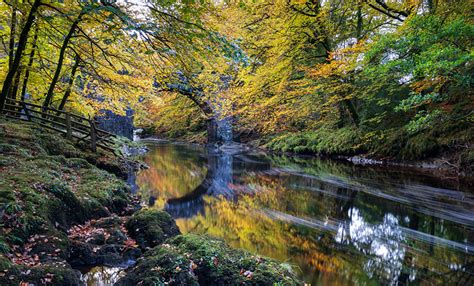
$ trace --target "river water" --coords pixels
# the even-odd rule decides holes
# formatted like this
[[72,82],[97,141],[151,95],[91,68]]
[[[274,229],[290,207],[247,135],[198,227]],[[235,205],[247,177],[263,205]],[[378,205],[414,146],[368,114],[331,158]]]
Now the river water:
[[469,188],[473,185],[448,178],[439,178],[396,168],[357,166],[348,163],[312,158],[278,156],[255,152],[211,152],[197,146],[159,142],[148,142],[150,150],[143,158],[150,168],[137,174],[138,195],[150,206],[168,211],[176,220],[181,232],[205,234],[223,239],[231,246],[245,249],[258,255],[267,256],[292,265],[304,281],[313,285],[404,285],[409,284],[474,285],[474,192]]

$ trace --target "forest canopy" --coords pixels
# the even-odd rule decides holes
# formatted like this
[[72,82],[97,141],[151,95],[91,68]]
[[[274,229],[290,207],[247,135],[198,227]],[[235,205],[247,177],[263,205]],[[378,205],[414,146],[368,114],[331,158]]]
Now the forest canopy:
[[203,141],[210,121],[231,118],[234,131],[234,139],[281,151],[335,155],[369,154],[382,158],[421,159],[445,152],[462,152],[459,164],[469,164],[474,158],[471,150],[473,113],[472,74],[473,60],[472,41],[474,33],[470,0],[402,0],[307,1],[295,0],[185,1],[88,1],[6,0],[0,3],[0,61],[0,76],[3,80],[0,109],[10,100],[27,101],[89,115],[96,115],[106,109],[122,114],[128,106],[135,110],[135,125],[164,136]]

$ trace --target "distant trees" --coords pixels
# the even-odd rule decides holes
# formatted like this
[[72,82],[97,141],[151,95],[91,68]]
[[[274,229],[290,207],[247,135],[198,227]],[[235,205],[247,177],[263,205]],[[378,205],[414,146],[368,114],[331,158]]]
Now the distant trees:
[[145,30],[137,21],[133,11],[123,4],[115,4],[111,1],[86,1],[70,0],[53,2],[37,0],[30,3],[11,0],[0,4],[0,24],[11,29],[2,35],[3,42],[9,39],[10,44],[2,46],[7,65],[2,61],[0,76],[4,78],[0,100],[0,110],[8,97],[15,99],[20,91],[20,99],[24,100],[26,94],[30,94],[33,100],[39,102],[45,107],[52,105],[62,109],[70,102],[72,108],[80,112],[93,113],[104,107],[120,112],[125,106],[138,101],[139,96],[148,95],[152,89],[152,68],[149,64],[150,58],[146,53],[152,49],[145,46],[145,40],[137,36]]
[[31,3],[11,0],[0,4],[1,18],[1,25],[11,29],[2,35],[3,49],[9,66],[2,64],[0,76],[4,77],[0,102],[0,110],[8,97],[16,98],[19,87],[21,100],[28,93],[45,107],[52,105],[61,109],[71,102],[71,107],[81,112],[92,113],[99,105],[119,112],[124,105],[136,104],[139,98],[152,94],[154,82],[172,84],[176,82],[174,75],[180,73],[186,77],[190,85],[195,86],[194,90],[201,89],[202,93],[184,93],[208,114],[207,101],[202,94],[210,94],[211,83],[223,72],[219,69],[223,60],[220,56],[229,45],[224,38],[202,27],[202,18],[214,5],[204,3],[191,9],[189,5],[178,5],[172,2],[151,2],[138,9],[125,3],[119,4],[112,1],[89,1],[67,0],[63,3],[37,0]]
[[[0,110],[2,110],[4,106],[6,99],[10,93],[11,90],[16,90],[13,86],[13,81],[15,76],[19,70],[20,66],[20,62],[23,56],[23,53],[26,47],[30,31],[37,16],[37,12],[39,8],[42,4],[41,0],[35,0],[32,4],[27,15],[25,23],[22,29],[18,39],[16,51],[14,53],[13,50],[15,44],[10,44],[9,47],[9,67],[3,84],[2,89],[0,96]],[[10,27],[10,43],[14,43],[16,22],[16,5],[18,1],[14,0],[11,19],[12,19]]]
[[[24,99],[27,93],[43,105],[74,109],[84,113],[93,113],[104,107],[120,112],[126,104],[136,108],[139,120],[171,134],[202,131],[206,122],[220,116],[233,116],[239,131],[277,140],[280,134],[305,135],[292,143],[312,145],[317,133],[341,134],[341,146],[350,144],[350,151],[361,152],[374,149],[391,157],[415,139],[425,142],[406,156],[415,157],[442,146],[465,145],[435,139],[434,126],[442,126],[447,133],[460,119],[466,128],[469,117],[469,102],[472,98],[472,25],[469,1],[433,0],[392,0],[324,1],[262,0],[185,2],[163,1],[146,2],[139,12],[125,4],[91,1],[66,0],[64,4],[37,0],[26,2],[10,0],[0,3],[0,26],[7,28],[0,32],[2,42],[0,74],[4,80],[0,97],[0,110],[8,97]],[[379,146],[400,146],[392,150]],[[466,134],[461,141],[470,140]]]
[[[273,0],[213,3],[189,19],[205,29],[220,35],[241,49],[241,62],[246,64],[232,65],[233,58],[205,41],[193,39],[200,48],[184,54],[183,62],[176,61],[172,68],[180,67],[205,98],[225,98],[241,132],[274,140],[289,140],[288,144],[275,144],[283,146],[290,145],[304,152],[319,151],[329,147],[314,146],[319,141],[317,133],[334,135],[335,146],[345,146],[346,153],[372,152],[384,156],[395,156],[407,158],[418,158],[445,148],[467,145],[449,143],[469,126],[469,103],[472,99],[472,22],[469,18],[469,1],[420,0],[300,1]],[[175,135],[176,128],[186,128],[186,122],[177,123],[164,113],[174,113],[171,101],[164,100],[161,114],[158,102],[153,106],[160,129]],[[230,73],[232,81],[225,91],[216,89],[217,76]],[[192,103],[197,98],[189,97],[186,111],[193,112]],[[171,96],[179,108],[183,108],[184,101]],[[194,121],[187,119],[190,133],[196,125]],[[463,133],[461,142],[467,142],[473,138]],[[450,139],[438,140],[439,134]],[[213,88],[217,92],[211,93],[205,91]]]

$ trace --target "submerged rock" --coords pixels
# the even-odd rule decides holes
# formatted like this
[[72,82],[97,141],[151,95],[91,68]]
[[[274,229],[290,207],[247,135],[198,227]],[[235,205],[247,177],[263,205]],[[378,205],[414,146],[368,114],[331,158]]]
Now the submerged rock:
[[270,259],[259,257],[242,250],[231,248],[222,241],[203,236],[187,234],[177,236],[154,248],[145,253],[137,262],[117,284],[121,286],[138,284],[143,285],[239,285],[297,285],[301,284],[292,271],[290,267]]
[[133,214],[126,224],[126,227],[129,233],[137,242],[139,246],[143,249],[154,247],[169,238],[181,234],[174,220],[167,212],[153,209],[143,209]]

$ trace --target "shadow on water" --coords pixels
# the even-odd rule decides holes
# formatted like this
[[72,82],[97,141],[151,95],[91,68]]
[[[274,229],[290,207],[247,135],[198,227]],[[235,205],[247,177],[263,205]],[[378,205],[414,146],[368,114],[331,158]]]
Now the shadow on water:
[[182,232],[204,233],[225,239],[230,245],[296,265],[304,282],[321,285],[338,284],[345,285],[379,283],[391,285],[420,284],[473,285],[474,281],[474,211],[474,197],[469,184],[448,181],[422,174],[391,168],[361,167],[334,161],[311,158],[272,156],[261,153],[230,153],[211,152],[193,146],[162,143],[151,145],[145,160],[151,168],[138,174],[137,181],[142,197],[156,207],[165,209],[175,217]]

